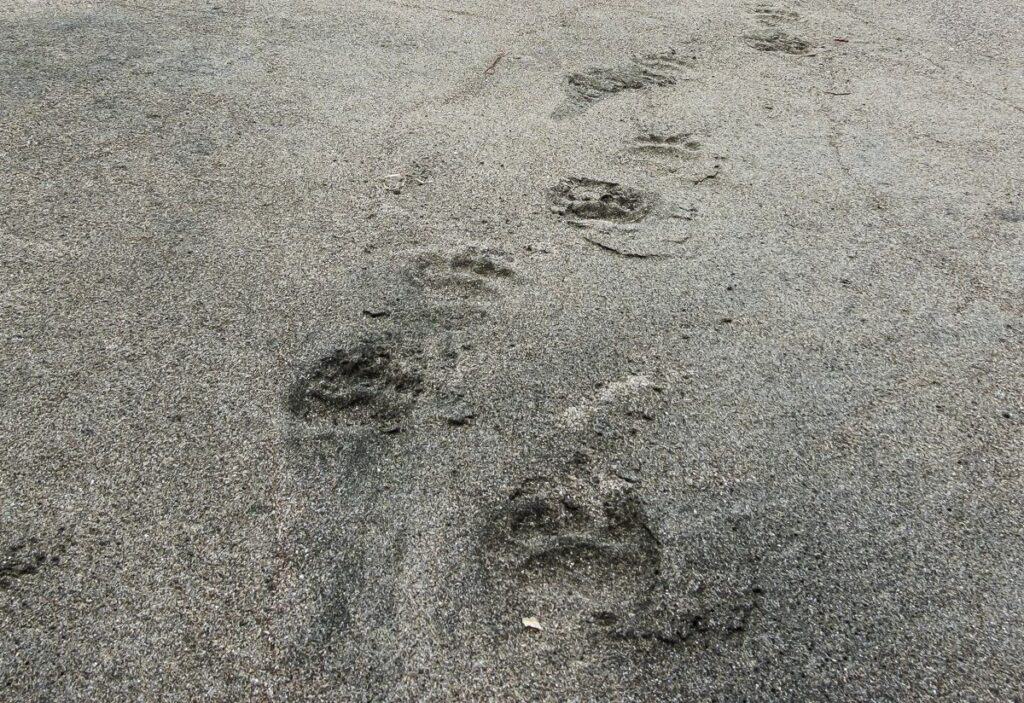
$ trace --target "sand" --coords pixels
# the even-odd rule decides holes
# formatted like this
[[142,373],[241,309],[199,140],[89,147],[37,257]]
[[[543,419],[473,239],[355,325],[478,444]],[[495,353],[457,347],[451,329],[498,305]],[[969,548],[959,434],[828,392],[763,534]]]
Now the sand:
[[860,0],[791,3],[563,0],[367,0],[70,2],[2,0],[0,25],[0,699],[14,701],[1020,701],[1024,696],[1024,18],[1014,0],[903,3]]

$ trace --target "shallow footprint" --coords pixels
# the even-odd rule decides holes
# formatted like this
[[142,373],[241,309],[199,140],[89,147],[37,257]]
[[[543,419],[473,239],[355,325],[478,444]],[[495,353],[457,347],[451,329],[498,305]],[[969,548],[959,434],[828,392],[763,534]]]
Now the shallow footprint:
[[637,154],[671,160],[689,160],[697,157],[702,149],[702,144],[694,138],[694,134],[685,132],[675,133],[666,131],[650,130],[644,130],[635,140],[630,149]]
[[591,628],[593,612],[612,612],[621,617],[644,610],[660,579],[662,548],[643,499],[643,467],[637,465],[634,443],[644,423],[652,421],[661,407],[664,388],[637,374],[604,385],[597,393],[564,410],[554,419],[549,436],[538,443],[523,467],[528,473],[488,516],[481,531],[481,562],[490,603],[499,621],[511,612],[538,617],[563,629]]
[[432,292],[467,297],[479,295],[494,291],[496,282],[515,278],[515,271],[507,255],[501,251],[473,246],[467,246],[448,253],[426,252],[414,256],[405,273],[407,279],[417,287]]
[[683,69],[692,65],[696,57],[681,54],[673,49],[642,55],[625,64],[611,68],[593,67],[569,75],[566,80],[566,101],[551,115],[557,119],[567,117],[584,112],[595,102],[619,93],[675,85],[679,79],[678,75]]
[[760,586],[755,585],[712,594],[705,593],[682,604],[671,598],[654,600],[641,612],[628,614],[624,617],[610,611],[593,612],[592,621],[605,628],[604,634],[612,640],[631,642],[645,642],[674,647],[700,647],[739,639],[748,631],[761,608],[764,592]]
[[656,196],[638,189],[612,182],[587,178],[572,177],[563,179],[548,192],[552,212],[570,220],[583,221],[594,220],[615,223],[634,223],[643,220],[652,210],[657,200]]
[[747,35],[745,39],[749,46],[759,51],[766,52],[775,52],[801,56],[809,54],[812,48],[810,43],[800,38],[782,31],[774,31]]
[[387,426],[406,413],[422,389],[422,375],[410,360],[404,358],[395,344],[384,338],[366,338],[333,351],[316,362],[294,385],[289,397],[289,407],[293,414],[306,422],[324,422],[336,425],[346,423],[365,426]]
[[661,555],[659,542],[650,528],[643,505],[635,489],[620,479],[603,480],[597,485],[587,480],[575,480],[564,477],[535,477],[525,480],[514,492],[494,520],[485,558],[490,584],[519,611],[569,625],[587,620],[589,613],[630,610],[638,607],[649,595],[659,576]]
[[801,16],[795,11],[763,4],[757,6],[751,11],[758,22],[766,26],[773,27],[799,20]]

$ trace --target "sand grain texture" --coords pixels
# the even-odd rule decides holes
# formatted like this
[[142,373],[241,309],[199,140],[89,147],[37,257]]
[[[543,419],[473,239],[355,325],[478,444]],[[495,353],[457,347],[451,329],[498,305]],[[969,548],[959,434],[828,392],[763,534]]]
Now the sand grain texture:
[[23,701],[253,700],[268,701],[1020,701],[1024,681],[1024,16],[1011,0],[966,3],[829,0],[823,3],[334,0],[158,2],[0,1],[0,650],[0,700]]

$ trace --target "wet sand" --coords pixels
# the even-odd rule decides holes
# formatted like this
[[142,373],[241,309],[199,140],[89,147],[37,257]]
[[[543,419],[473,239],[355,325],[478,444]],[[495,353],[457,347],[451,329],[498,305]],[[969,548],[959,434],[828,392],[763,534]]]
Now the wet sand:
[[1013,1],[902,4],[863,0],[818,3],[537,1],[19,2],[0,1],[0,636],[0,699],[16,701],[256,700],[279,701],[1017,701],[1024,688],[1024,18]]

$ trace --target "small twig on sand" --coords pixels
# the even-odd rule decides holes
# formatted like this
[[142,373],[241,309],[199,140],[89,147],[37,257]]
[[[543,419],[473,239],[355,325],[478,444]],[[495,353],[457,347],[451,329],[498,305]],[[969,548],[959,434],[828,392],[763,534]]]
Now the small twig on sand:
[[666,258],[670,255],[655,253],[640,253],[624,251],[598,241],[589,237],[583,236],[584,240],[594,245],[603,250],[628,258],[637,258],[641,259],[652,258]]
[[485,69],[484,74],[485,76],[489,76],[493,74],[498,64],[505,55],[505,51],[500,51],[496,57],[490,65]]
[[852,92],[848,92],[826,91],[822,91],[825,95],[836,96],[847,96],[852,95]]

